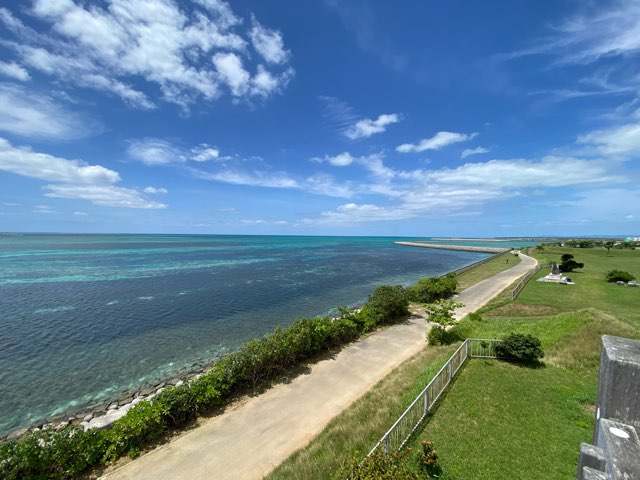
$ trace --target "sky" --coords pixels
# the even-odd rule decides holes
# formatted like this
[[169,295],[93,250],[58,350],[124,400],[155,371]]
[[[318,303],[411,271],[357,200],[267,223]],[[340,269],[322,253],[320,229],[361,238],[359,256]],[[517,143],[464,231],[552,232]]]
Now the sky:
[[351,0],[298,1],[146,0],[0,0],[0,232],[182,233],[235,234],[438,236],[541,236],[640,235],[640,1],[517,0],[404,2]]

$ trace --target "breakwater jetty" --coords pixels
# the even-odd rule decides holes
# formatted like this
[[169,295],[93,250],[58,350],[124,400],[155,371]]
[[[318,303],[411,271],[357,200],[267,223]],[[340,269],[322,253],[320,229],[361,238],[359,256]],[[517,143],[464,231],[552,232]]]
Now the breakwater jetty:
[[483,246],[448,245],[444,244],[434,244],[418,242],[412,242],[396,241],[394,244],[405,246],[417,247],[424,248],[439,249],[461,251],[485,253],[499,254],[511,250],[510,248],[487,247]]

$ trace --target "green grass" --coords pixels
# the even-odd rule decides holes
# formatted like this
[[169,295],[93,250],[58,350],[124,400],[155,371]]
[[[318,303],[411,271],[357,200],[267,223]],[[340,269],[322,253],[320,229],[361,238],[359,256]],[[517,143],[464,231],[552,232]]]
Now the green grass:
[[[481,479],[523,479],[534,478],[557,479],[574,478],[580,443],[591,439],[599,360],[600,337],[603,333],[640,339],[640,289],[607,283],[604,274],[614,268],[630,271],[640,278],[640,251],[614,250],[607,256],[605,250],[557,248],[547,249],[537,256],[540,262],[559,261],[562,253],[570,253],[586,265],[581,271],[569,273],[577,284],[567,286],[531,280],[515,302],[510,300],[510,288],[481,310],[483,321],[463,320],[457,328],[463,335],[481,338],[499,338],[513,332],[533,334],[541,339],[545,355],[543,368],[531,369],[496,361],[472,360],[462,371],[422,429],[414,438],[410,464],[415,466],[420,439],[434,440],[440,456],[444,479],[453,480]],[[306,448],[298,452],[268,478],[330,478],[337,465],[357,455],[364,455],[430,379],[428,372],[435,372],[443,357],[436,362],[431,352],[443,352],[428,346],[424,351],[392,373],[362,399],[344,412]],[[471,271],[478,281],[491,275],[490,269],[501,267],[499,258]],[[361,421],[368,433],[353,433]],[[367,429],[372,417],[379,421],[375,428]],[[549,269],[543,269],[536,277],[547,275]],[[396,377],[402,372],[402,382]],[[426,365],[435,362],[430,370]]]
[[457,276],[458,284],[457,290],[461,291],[489,277],[501,272],[518,264],[521,262],[520,257],[509,254],[505,254],[494,258],[487,262],[471,269]]
[[[497,361],[472,360],[462,371],[420,436],[433,441],[439,454],[444,480],[510,480],[538,478],[551,479],[568,479],[574,477],[579,444],[590,440],[594,423],[593,416],[584,405],[594,402],[595,381],[592,377],[557,368],[528,368]],[[420,448],[418,440],[413,448]]]

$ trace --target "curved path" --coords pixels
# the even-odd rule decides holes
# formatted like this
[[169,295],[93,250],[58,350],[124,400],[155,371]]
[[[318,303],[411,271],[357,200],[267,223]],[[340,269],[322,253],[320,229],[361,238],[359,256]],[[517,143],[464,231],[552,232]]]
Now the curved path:
[[[291,383],[277,385],[261,395],[251,398],[220,415],[204,421],[202,425],[129,463],[107,473],[101,478],[114,479],[218,479],[260,479],[298,449],[303,447],[326,426],[329,421],[365,393],[394,368],[425,347],[425,333],[429,327],[423,316],[415,313],[409,322],[384,329],[345,348],[332,358],[311,365],[311,373],[296,377]],[[536,265],[533,258],[521,254],[521,263],[465,290],[456,299],[466,305],[455,314],[458,319],[479,308]]]

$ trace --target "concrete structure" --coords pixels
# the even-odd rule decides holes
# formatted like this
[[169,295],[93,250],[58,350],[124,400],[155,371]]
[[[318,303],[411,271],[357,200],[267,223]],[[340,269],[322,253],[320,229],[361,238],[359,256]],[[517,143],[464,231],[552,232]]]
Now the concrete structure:
[[459,251],[499,254],[511,250],[510,248],[503,248],[479,246],[450,245],[438,244],[433,244],[418,242],[412,242],[396,241],[394,244],[406,246],[435,249],[439,249]]
[[596,425],[594,433],[593,445],[581,444],[577,480],[623,480],[640,479],[640,440],[637,433],[640,428],[640,341],[604,335],[602,339],[602,346],[596,412]]

